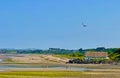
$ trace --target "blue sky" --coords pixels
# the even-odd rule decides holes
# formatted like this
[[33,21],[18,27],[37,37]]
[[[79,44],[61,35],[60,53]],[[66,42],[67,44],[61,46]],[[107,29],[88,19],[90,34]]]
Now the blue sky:
[[[120,31],[120,4],[120,0],[0,0],[0,48],[32,48],[47,49],[51,47],[56,48],[74,49],[83,48],[94,48],[103,46],[108,48],[113,47],[119,47],[120,45],[120,35],[119,37]],[[88,25],[86,26],[88,27],[82,27],[81,23],[83,22]]]

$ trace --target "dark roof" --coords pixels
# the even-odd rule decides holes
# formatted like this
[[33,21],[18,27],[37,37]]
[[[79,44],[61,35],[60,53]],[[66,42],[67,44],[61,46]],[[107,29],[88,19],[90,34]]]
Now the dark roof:
[[106,52],[86,52],[85,55],[87,57],[108,57],[108,53]]

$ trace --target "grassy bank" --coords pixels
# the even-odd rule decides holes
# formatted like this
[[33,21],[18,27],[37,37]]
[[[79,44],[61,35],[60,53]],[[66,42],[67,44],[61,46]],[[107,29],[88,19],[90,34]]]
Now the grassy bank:
[[75,72],[71,71],[37,71],[39,72],[31,71],[32,72],[28,71],[15,71],[13,72],[0,72],[0,78],[119,78],[120,77],[119,73],[114,73],[110,72],[112,73],[106,72],[104,73],[100,72],[94,73],[96,72],[77,72],[73,71]]

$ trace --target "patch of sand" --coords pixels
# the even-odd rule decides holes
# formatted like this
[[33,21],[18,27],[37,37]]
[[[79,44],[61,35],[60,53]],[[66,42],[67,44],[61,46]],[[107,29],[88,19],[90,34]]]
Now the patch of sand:
[[56,63],[54,62],[64,63],[68,61],[70,59],[64,58],[62,58],[56,57],[52,55],[41,55],[43,54],[39,55],[41,54],[37,55],[38,54],[34,55],[33,54],[29,55],[31,54],[27,55],[28,54],[24,55],[20,56],[22,57],[16,56],[11,57],[12,61],[20,63]]

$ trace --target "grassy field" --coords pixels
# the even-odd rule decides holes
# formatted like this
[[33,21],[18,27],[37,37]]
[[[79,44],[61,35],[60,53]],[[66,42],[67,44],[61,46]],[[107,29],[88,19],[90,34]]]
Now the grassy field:
[[120,78],[120,75],[119,74],[120,72],[115,73],[116,72],[112,73],[114,72],[85,72],[71,71],[15,71],[13,72],[0,72],[0,78]]

